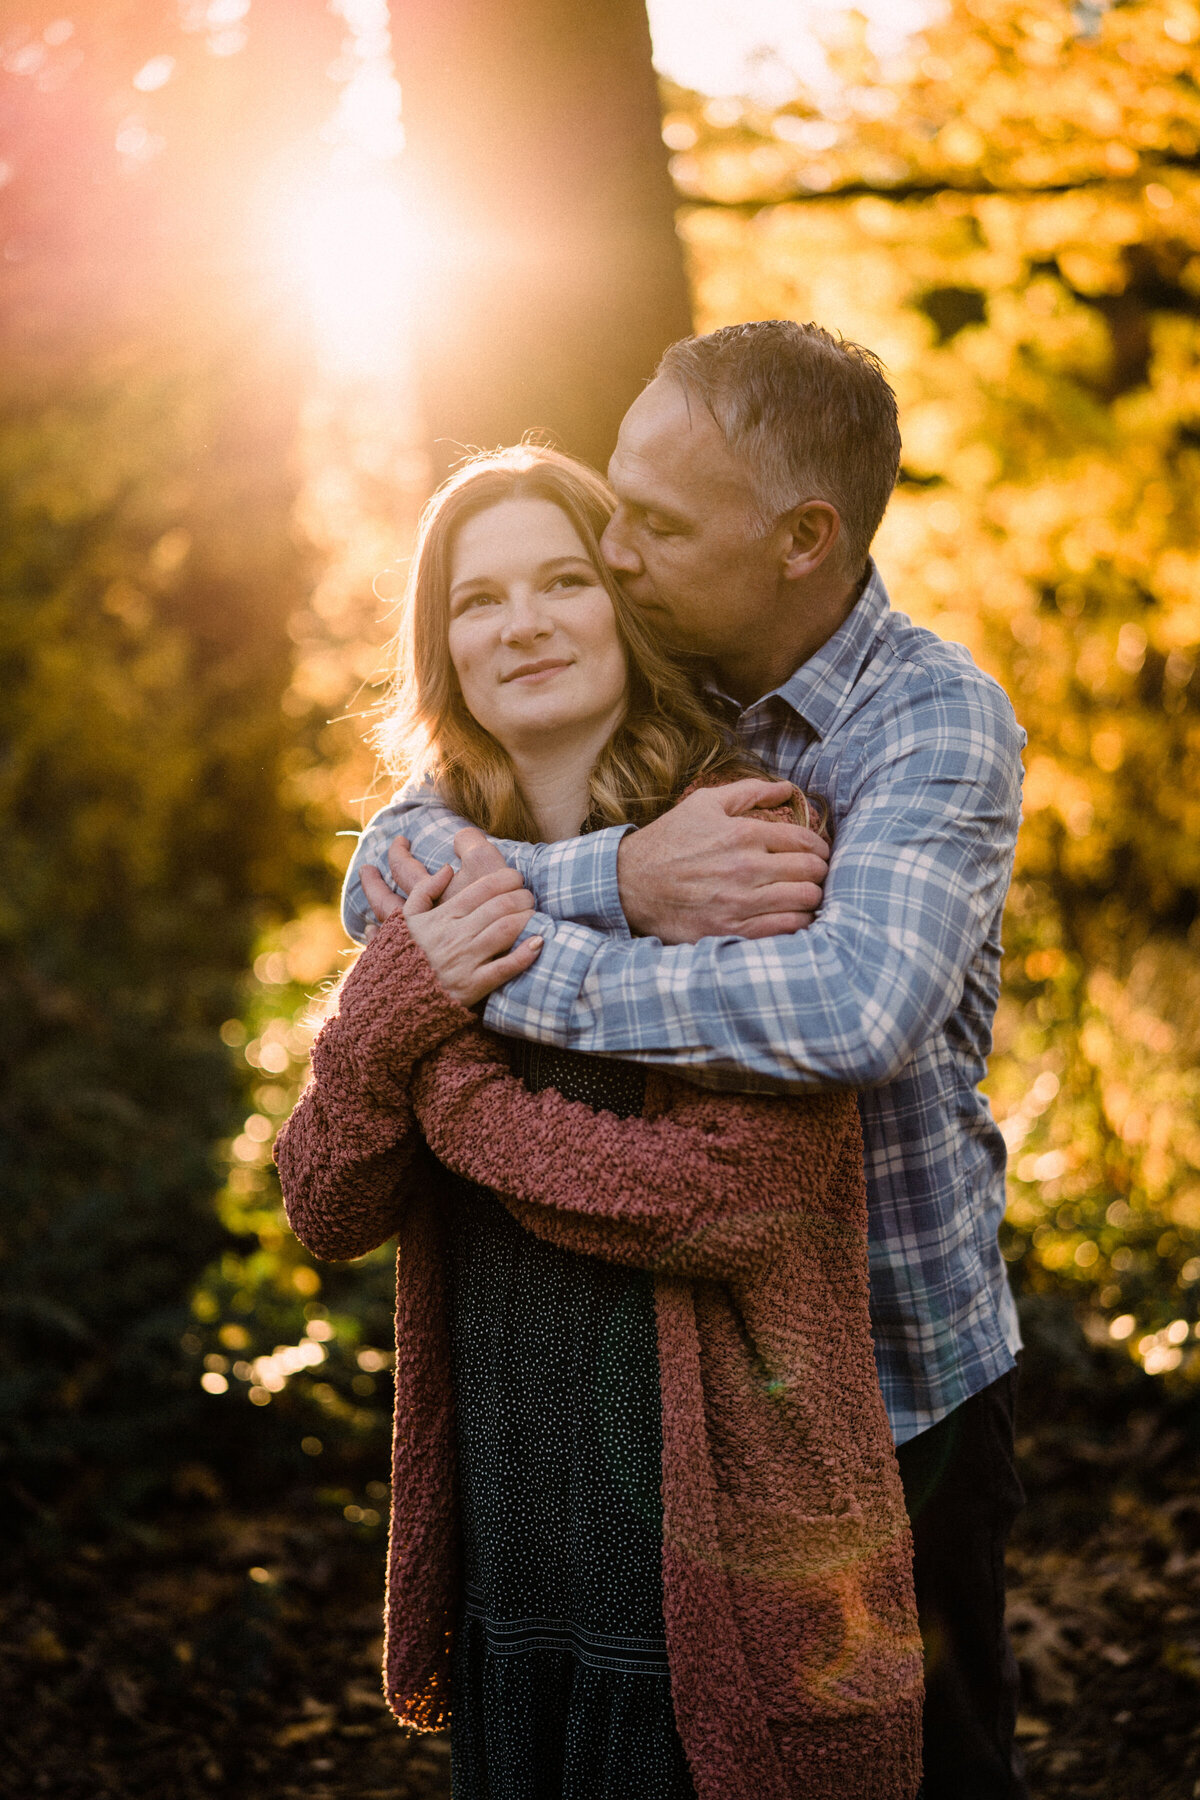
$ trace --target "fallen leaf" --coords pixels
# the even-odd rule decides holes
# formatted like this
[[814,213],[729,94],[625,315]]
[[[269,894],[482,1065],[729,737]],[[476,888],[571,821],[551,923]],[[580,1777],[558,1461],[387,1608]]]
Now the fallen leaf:
[[273,1740],[277,1747],[285,1748],[326,1734],[333,1728],[334,1716],[331,1712],[322,1716],[296,1722],[277,1731]]

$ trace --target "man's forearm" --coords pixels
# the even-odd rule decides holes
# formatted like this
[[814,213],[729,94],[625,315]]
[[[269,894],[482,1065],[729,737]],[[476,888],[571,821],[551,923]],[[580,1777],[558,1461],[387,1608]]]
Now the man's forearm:
[[529,928],[547,939],[534,969],[491,995],[484,1018],[493,1030],[585,1052],[623,1057],[671,1069],[700,1085],[747,1092],[793,1093],[869,1086],[888,1081],[952,1009],[954,995],[898,941],[890,942],[868,921],[839,918],[835,908],[805,933],[769,939],[708,938],[695,945],[663,946],[653,938],[616,942],[580,927],[534,916]]
[[[501,839],[493,840],[507,862],[520,873],[524,884],[534,895],[539,912],[556,919],[573,919],[602,932],[628,937],[617,881],[617,849],[627,827],[615,827],[557,843],[537,844]],[[343,886],[342,915],[347,934],[360,943],[373,915],[361,886],[361,868],[369,862],[387,876],[387,851],[396,836],[408,837],[415,859],[431,870],[455,859],[453,839],[467,823],[425,788],[408,790],[374,816],[360,838]]]

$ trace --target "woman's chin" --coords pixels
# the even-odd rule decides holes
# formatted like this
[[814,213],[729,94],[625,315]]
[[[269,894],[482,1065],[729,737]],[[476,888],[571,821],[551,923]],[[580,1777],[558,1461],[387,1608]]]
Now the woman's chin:
[[549,739],[558,741],[578,734],[581,738],[587,735],[590,721],[581,718],[569,708],[551,707],[531,707],[517,716],[508,718],[499,728],[493,728],[492,733],[505,749],[512,751],[535,748]]
[[511,710],[503,720],[487,725],[488,729],[505,750],[514,755],[543,752],[552,747],[559,756],[577,746],[593,762],[603,744],[619,724],[624,711],[624,703],[612,709],[597,710],[594,695],[531,695],[526,705]]

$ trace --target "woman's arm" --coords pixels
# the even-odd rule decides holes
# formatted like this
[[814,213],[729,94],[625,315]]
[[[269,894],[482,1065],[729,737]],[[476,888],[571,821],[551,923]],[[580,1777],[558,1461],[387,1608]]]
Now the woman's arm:
[[521,1225],[559,1246],[665,1274],[735,1281],[754,1275],[804,1219],[824,1233],[848,1230],[860,1244],[866,1225],[861,1136],[856,1104],[850,1095],[821,1095],[799,1101],[708,1094],[664,1076],[650,1076],[651,1116],[619,1119],[549,1090],[534,1095],[509,1072],[482,1031],[472,1029],[426,1057],[413,1082],[413,1105],[422,1131],[438,1158],[464,1177],[496,1190]]
[[355,1258],[384,1242],[399,1225],[420,1142],[408,1093],[417,1060],[466,1027],[474,1027],[473,1015],[453,1001],[436,983],[401,914],[385,923],[342,983],[336,1013],[327,1020],[313,1048],[311,1081],[276,1143],[275,1151],[288,1219],[296,1235],[314,1255],[334,1261]]

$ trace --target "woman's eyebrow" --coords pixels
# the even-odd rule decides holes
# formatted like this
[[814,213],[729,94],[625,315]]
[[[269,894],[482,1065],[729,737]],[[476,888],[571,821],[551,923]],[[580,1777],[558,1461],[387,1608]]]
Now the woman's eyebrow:
[[588,556],[581,554],[573,554],[552,558],[539,565],[536,572],[540,576],[545,576],[558,570],[574,567],[583,567],[595,572],[595,566]]
[[[536,566],[534,573],[538,578],[562,568],[582,566],[595,572],[591,559],[581,552],[550,558]],[[495,577],[485,572],[478,575],[469,575],[452,584],[449,592],[450,598],[463,591],[489,586],[495,581]]]

